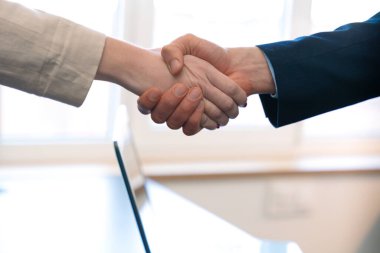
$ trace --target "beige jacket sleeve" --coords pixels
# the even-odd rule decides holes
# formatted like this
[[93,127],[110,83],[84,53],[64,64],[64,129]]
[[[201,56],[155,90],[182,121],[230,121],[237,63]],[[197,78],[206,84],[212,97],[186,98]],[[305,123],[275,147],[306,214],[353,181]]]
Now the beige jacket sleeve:
[[16,3],[0,0],[0,84],[76,106],[81,106],[90,88],[98,67],[103,51],[105,40],[105,35],[91,30],[69,21],[40,11],[28,9]]

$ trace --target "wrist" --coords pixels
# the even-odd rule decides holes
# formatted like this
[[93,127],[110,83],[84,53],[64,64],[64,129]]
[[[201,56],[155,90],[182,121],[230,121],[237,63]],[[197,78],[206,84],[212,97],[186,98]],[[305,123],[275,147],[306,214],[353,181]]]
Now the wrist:
[[228,50],[228,52],[231,56],[230,57],[232,60],[231,65],[232,65],[231,69],[237,70],[242,77],[242,81],[238,82],[246,92],[248,96],[254,94],[271,94],[275,93],[275,86],[273,78],[269,68],[268,63],[263,52],[257,47],[248,47],[246,48],[233,48]]
[[173,83],[173,79],[165,64],[162,60],[160,56],[155,53],[112,38],[107,38],[103,52],[103,55],[99,65],[95,79],[112,82],[117,84],[137,95],[141,95],[142,93],[153,85],[163,90],[169,87]]
[[119,73],[120,73],[119,67],[123,64],[120,64],[122,60],[123,56],[122,56],[116,52],[124,52],[121,42],[111,38],[107,37],[105,43],[102,56],[98,68],[95,78],[96,80],[100,80],[112,82],[118,84],[122,83]]

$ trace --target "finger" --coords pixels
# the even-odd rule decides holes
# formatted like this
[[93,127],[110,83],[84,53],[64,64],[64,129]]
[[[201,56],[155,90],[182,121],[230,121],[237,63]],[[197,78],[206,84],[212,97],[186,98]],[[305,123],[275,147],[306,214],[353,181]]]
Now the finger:
[[[234,103],[242,107],[246,106],[247,100],[247,93],[234,81],[228,77],[226,75],[222,74],[215,69],[207,73],[207,77],[212,84],[221,91],[228,96],[233,99]],[[227,111],[227,113],[227,114],[232,113],[236,113],[236,108],[233,108],[231,104],[227,105],[226,106],[227,110],[228,110],[228,106],[232,111]]]
[[[219,117],[221,117],[221,114],[225,115],[229,118],[236,118],[239,112],[238,106],[231,97],[222,92],[218,89],[212,86],[206,86],[208,87],[204,87],[204,96],[206,100],[210,102],[213,106],[212,110],[213,114],[211,114],[207,113],[208,116],[219,123]],[[209,108],[210,107],[206,107],[208,112]]]
[[210,118],[208,119],[212,120],[220,126],[224,126],[228,124],[229,119],[227,115],[212,103],[210,101],[206,100],[205,101],[205,114]]
[[160,100],[156,107],[152,110],[151,115],[152,120],[156,123],[164,123],[169,117],[176,109],[178,105],[186,95],[189,89],[185,85],[181,83],[178,83],[174,85],[162,95]]
[[[177,129],[181,128],[192,115],[193,113],[198,107],[203,98],[203,96],[202,91],[200,87],[194,87],[189,90],[189,91],[185,97],[177,107],[175,111],[171,114],[167,121],[167,124],[169,128],[173,129]],[[200,118],[203,113],[203,112],[204,111],[200,112]],[[199,124],[200,126],[200,121]]]
[[163,47],[161,51],[161,55],[163,58],[168,67],[171,74],[175,75],[179,73],[182,69],[184,64],[184,57],[187,53],[186,49],[184,44],[180,43],[172,42],[172,43]]
[[[246,94],[233,80],[229,78],[209,64],[203,60],[200,59],[193,56],[188,55],[184,57],[185,63],[185,67],[184,72],[190,73],[193,75],[197,75],[197,73],[201,73],[202,79],[198,81],[204,92],[204,97],[210,101],[223,111],[229,118],[235,118],[238,114],[238,105],[235,101],[234,98],[244,105],[246,104]],[[222,89],[229,92],[227,95]]]
[[168,66],[170,72],[174,75],[178,74],[182,69],[184,65],[184,55],[188,55],[188,54],[196,56],[198,42],[202,40],[201,39],[191,34],[187,34],[178,38],[168,45],[164,46],[161,51],[161,55]]
[[194,135],[200,131],[201,131],[202,127],[201,126],[202,121],[202,117],[204,110],[204,103],[205,102],[201,101],[200,102],[193,113],[192,114],[188,119],[183,126],[183,133],[188,136]]
[[161,96],[162,96],[162,91],[159,89],[155,87],[151,87],[142,94],[137,101],[138,106],[138,110],[143,114],[149,114],[154,107],[156,106],[159,101]]
[[201,123],[201,127],[206,128],[204,129],[212,130],[216,129],[220,127],[220,125],[211,119],[205,114],[203,114],[202,117]]

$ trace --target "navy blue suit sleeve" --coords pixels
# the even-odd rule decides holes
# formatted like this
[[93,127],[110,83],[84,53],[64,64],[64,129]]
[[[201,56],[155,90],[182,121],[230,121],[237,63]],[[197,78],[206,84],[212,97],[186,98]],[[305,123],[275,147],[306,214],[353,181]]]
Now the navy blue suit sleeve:
[[294,40],[266,44],[258,46],[268,57],[274,69],[277,85],[278,98],[273,98],[269,95],[259,95],[266,115],[269,119],[273,126],[277,127],[296,122],[317,115],[376,97],[380,95],[380,12],[365,22],[348,24],[330,32],[325,32],[298,38]]

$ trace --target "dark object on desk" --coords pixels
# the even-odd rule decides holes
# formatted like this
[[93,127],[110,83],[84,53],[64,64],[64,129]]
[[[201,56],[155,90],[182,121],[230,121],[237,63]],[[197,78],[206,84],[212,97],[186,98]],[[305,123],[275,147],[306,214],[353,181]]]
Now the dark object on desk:
[[134,219],[135,223],[133,227],[133,232],[136,233],[138,228],[138,232],[141,240],[133,241],[132,240],[132,244],[136,244],[133,246],[134,250],[129,252],[140,253],[150,253],[149,245],[148,244],[143,226],[139,213],[136,202],[135,202],[133,190],[129,181],[126,170],[120,150],[117,142],[115,140],[114,145],[114,147],[115,153],[121,173],[124,181],[128,196],[131,207],[133,209]]

